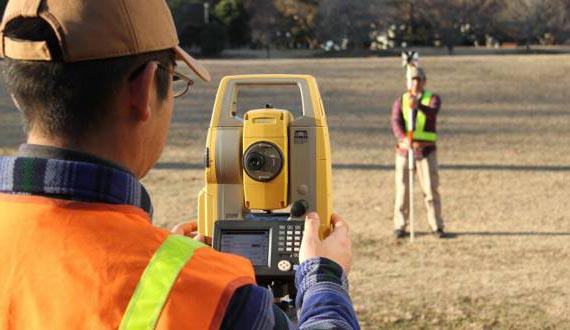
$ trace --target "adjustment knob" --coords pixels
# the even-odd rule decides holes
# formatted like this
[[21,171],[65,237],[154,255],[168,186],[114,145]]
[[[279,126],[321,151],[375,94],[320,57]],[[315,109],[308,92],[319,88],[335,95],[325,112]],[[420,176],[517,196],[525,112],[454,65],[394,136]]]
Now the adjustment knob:
[[292,204],[290,212],[292,217],[296,218],[300,218],[301,217],[306,213],[308,209],[308,205],[307,201],[303,200],[297,200]]
[[292,267],[292,264],[287,260],[280,260],[277,265],[279,270],[285,272],[290,271]]

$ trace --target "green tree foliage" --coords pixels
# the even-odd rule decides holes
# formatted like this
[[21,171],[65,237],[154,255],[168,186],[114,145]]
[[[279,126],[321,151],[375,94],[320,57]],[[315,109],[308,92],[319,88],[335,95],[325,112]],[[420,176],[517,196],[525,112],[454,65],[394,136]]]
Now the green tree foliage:
[[226,31],[229,41],[231,47],[236,47],[244,45],[250,42],[251,35],[249,25],[249,16],[245,9],[242,0],[220,0],[214,8],[213,13],[216,18],[226,29]]

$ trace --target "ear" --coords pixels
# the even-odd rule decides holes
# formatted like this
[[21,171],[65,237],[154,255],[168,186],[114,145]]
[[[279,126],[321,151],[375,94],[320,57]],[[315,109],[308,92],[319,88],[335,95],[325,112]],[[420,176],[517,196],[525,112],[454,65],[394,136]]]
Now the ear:
[[135,111],[135,115],[139,120],[144,121],[148,120],[150,118],[152,110],[151,105],[151,97],[154,92],[154,79],[157,68],[157,64],[153,62],[149,62],[145,66],[142,72],[137,75],[129,84],[129,107]]

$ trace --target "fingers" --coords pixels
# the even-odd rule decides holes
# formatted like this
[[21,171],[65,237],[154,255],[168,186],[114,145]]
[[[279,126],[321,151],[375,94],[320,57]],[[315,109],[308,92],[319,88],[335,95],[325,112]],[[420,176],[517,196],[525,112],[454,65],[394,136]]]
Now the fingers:
[[339,216],[335,214],[334,213],[331,217],[331,223],[333,226],[332,232],[331,232],[330,236],[340,238],[344,238],[342,239],[348,238],[348,234],[349,228],[348,224]]
[[204,243],[206,243],[206,236],[200,234],[196,234],[193,238],[194,240]]
[[345,230],[348,232],[349,227],[347,223],[338,215],[333,213],[331,217],[331,223],[333,226],[333,231],[341,230]]
[[176,225],[171,231],[172,233],[180,235],[189,236],[193,237],[195,235],[191,235],[198,230],[198,226],[196,221],[190,221],[192,222],[183,223]]
[[178,235],[184,235],[184,228],[185,224],[177,224],[172,228],[171,233]]
[[191,221],[187,223],[186,222],[186,227],[184,227],[188,230],[186,231],[193,232],[198,230],[198,226],[197,221]]

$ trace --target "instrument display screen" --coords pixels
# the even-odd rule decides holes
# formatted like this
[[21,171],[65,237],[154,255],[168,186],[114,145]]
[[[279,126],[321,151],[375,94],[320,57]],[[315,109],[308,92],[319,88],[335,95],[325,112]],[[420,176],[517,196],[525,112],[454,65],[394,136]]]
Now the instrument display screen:
[[269,266],[268,257],[270,246],[270,234],[269,230],[254,230],[248,231],[226,230],[222,230],[220,237],[220,251],[223,252],[239,255],[250,260],[254,266]]

